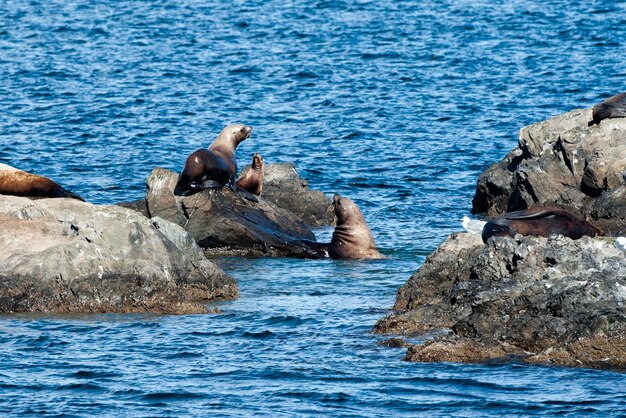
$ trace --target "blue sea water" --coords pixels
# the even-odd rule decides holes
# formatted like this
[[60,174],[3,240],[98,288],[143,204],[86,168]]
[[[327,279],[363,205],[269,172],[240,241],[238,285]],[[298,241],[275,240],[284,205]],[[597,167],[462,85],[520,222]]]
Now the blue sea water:
[[[375,322],[390,311],[397,290],[449,233],[460,229],[459,219],[469,212],[478,174],[515,147],[520,127],[575,108],[588,107],[626,88],[626,1],[598,0],[582,2],[502,0],[294,1],[44,1],[0,1],[0,162],[50,177],[96,204],[142,199],[147,175],[156,165],[179,171],[188,153],[208,144],[229,121],[253,125],[253,135],[237,149],[240,167],[259,151],[268,163],[292,161],[314,189],[350,196],[361,208],[386,259],[363,262],[348,261],[228,258],[218,263],[239,281],[240,298],[215,305],[223,314],[179,316],[127,315],[43,316],[0,316],[0,415],[105,416],[311,416],[524,416],[541,414],[615,416],[626,413],[626,375],[610,371],[502,364],[476,365],[403,363],[404,350],[377,346],[384,337],[370,333]],[[321,241],[330,236],[329,228],[317,231]]]

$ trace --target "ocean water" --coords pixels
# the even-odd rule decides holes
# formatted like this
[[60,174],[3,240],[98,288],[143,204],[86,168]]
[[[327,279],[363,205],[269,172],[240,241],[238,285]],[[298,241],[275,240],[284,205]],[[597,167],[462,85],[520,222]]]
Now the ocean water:
[[[94,203],[106,204],[143,198],[146,176],[159,165],[179,172],[188,153],[209,144],[228,122],[252,124],[253,135],[237,149],[240,167],[258,151],[268,163],[292,160],[313,189],[350,196],[361,208],[387,260],[351,261],[228,258],[217,262],[239,281],[240,298],[215,305],[223,314],[180,316],[130,315],[0,316],[0,415],[104,416],[484,416],[556,414],[570,416],[615,416],[626,413],[626,374],[610,371],[502,364],[473,365],[404,363],[404,350],[377,346],[384,337],[370,333],[375,322],[389,312],[397,290],[469,212],[478,174],[515,147],[519,128],[569,110],[589,106],[626,89],[626,2],[605,0],[583,2],[502,0],[290,1],[17,1],[0,4],[0,162],[50,177]],[[317,230],[319,240],[328,239],[331,228]]]

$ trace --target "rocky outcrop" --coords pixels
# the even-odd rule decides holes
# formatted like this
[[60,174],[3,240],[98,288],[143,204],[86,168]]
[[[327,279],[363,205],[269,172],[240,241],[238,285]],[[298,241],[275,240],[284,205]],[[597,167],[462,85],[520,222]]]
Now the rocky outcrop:
[[381,333],[426,335],[435,331],[447,330],[449,334],[431,340],[424,344],[410,345],[406,359],[414,361],[443,361],[476,362],[512,357],[528,363],[548,363],[572,366],[608,367],[626,369],[626,262],[623,254],[615,248],[613,238],[584,238],[574,241],[561,236],[546,238],[537,237],[493,238],[483,245],[479,236],[462,233],[453,235],[428,257],[423,265],[398,292],[395,308],[399,312],[379,321],[375,330]]
[[626,119],[606,119],[598,126],[587,127],[592,117],[590,109],[572,111],[520,129],[518,148],[509,153],[502,161],[494,164],[479,177],[476,193],[473,200],[473,213],[485,213],[490,217],[509,211],[525,209],[534,205],[557,206],[585,215],[597,225],[613,234],[618,233],[612,228],[626,223],[626,218],[608,218],[612,202],[605,203],[600,197],[625,184],[622,174],[626,169]]
[[177,196],[173,194],[178,177],[176,173],[157,167],[148,177],[146,197],[148,211],[151,217],[157,216],[170,221],[185,228],[201,247],[205,248],[209,253],[217,255],[247,255],[294,256],[295,248],[288,243],[299,240],[315,240],[315,236],[299,217],[284,209],[279,208],[261,197],[253,201],[233,192],[228,187],[217,190],[207,190],[188,196]]
[[[295,214],[303,220],[305,224],[312,226],[324,226],[333,225],[336,220],[330,199],[320,191],[308,189],[308,182],[299,176],[293,163],[266,164],[263,185],[262,198],[274,204]],[[242,171],[242,177],[251,166],[246,166]]]
[[118,312],[201,313],[209,311],[203,301],[234,297],[238,294],[235,281],[205,257],[202,251],[182,228],[160,218],[148,219],[137,212],[114,205],[98,206],[71,199],[48,199],[34,200],[12,196],[0,196],[0,312]]

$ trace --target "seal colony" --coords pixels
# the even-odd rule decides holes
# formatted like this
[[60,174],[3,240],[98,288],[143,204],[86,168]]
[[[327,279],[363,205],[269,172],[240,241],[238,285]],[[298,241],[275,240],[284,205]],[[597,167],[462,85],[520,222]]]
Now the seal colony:
[[64,188],[49,178],[23,171],[11,166],[4,164],[0,164],[0,194],[34,198],[71,198],[85,201],[82,197]]

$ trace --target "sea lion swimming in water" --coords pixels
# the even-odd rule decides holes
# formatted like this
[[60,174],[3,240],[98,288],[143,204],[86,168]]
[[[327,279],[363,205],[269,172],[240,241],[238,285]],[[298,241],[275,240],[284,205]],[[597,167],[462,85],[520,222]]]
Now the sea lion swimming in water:
[[5,164],[0,164],[0,194],[26,197],[41,198],[71,198],[85,201],[82,197],[72,192],[67,190],[49,178],[26,172]]
[[374,238],[358,206],[348,198],[335,194],[333,198],[333,204],[337,220],[337,225],[335,229],[330,243],[320,243],[313,241],[302,240],[297,243],[303,246],[308,257],[315,258],[352,259],[372,259],[385,258],[378,251],[375,246]]
[[592,112],[593,120],[588,123],[588,127],[595,124],[599,125],[602,120],[609,118],[622,118],[626,117],[626,93],[621,93],[609,98],[593,107]]
[[238,191],[235,182],[235,178],[237,171],[237,163],[235,155],[235,149],[240,143],[249,137],[252,131],[252,127],[238,124],[232,124],[224,128],[208,149],[198,149],[189,156],[179,177],[174,194],[186,196],[210,188],[221,188],[228,184],[233,191]]
[[258,196],[262,193],[262,189],[264,176],[264,162],[262,156],[255,152],[251,166],[244,176],[237,180],[236,185],[254,195]]
[[512,237],[516,234],[527,235],[534,235],[546,237],[555,234],[560,234],[575,240],[585,236],[591,237],[604,235],[603,231],[571,212],[563,209],[551,207],[536,206],[525,210],[506,213],[496,218],[489,220],[484,226],[482,230],[482,239],[485,244],[491,236],[508,236]]

